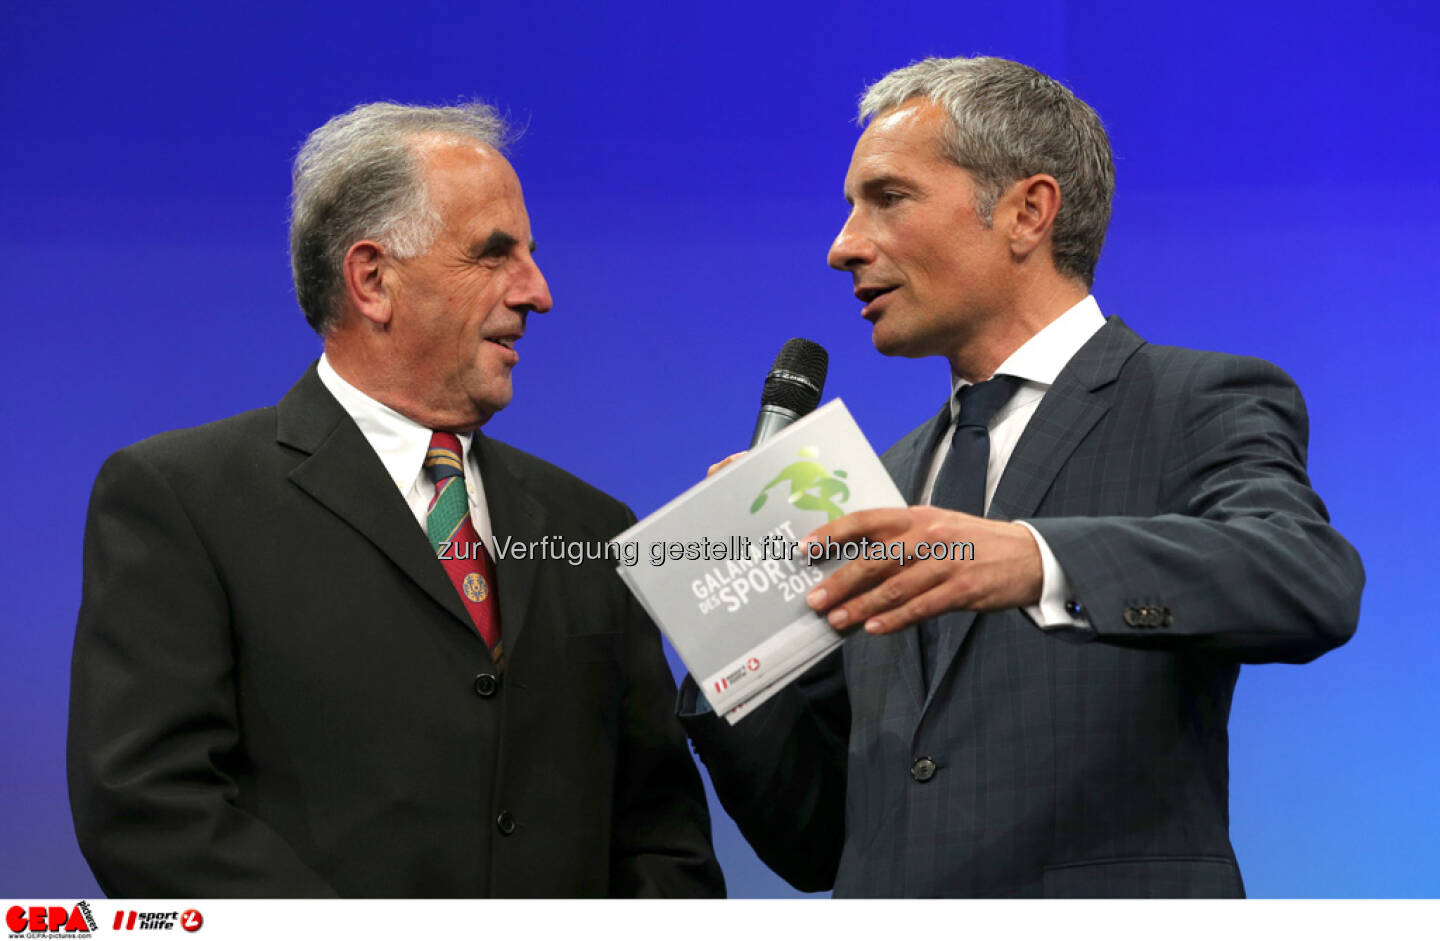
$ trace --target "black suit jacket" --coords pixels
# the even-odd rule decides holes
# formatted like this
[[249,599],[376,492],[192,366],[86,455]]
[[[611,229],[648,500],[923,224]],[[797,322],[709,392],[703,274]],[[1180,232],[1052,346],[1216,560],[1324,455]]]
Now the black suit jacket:
[[[673,685],[656,630],[614,574],[614,563],[497,559],[497,580],[507,665],[496,687],[488,653],[415,519],[362,433],[320,382],[313,366],[278,406],[154,438],[115,453],[99,472],[85,538],[84,589],[74,652],[68,756],[71,801],[80,845],[106,893],[124,896],[484,896],[723,895],[702,789],[671,708]],[[625,506],[545,462],[477,434],[478,452],[496,539],[606,541],[634,520]]]
[[[722,801],[766,862],[800,888],[851,896],[1230,896],[1244,893],[1228,834],[1228,713],[1241,662],[1306,661],[1348,639],[1356,625],[1363,573],[1357,554],[1333,529],[1305,474],[1306,416],[1297,388],[1279,369],[1258,360],[1150,345],[1113,318],[1071,360],[1042,400],[1010,458],[987,515],[1032,522],[1053,550],[1093,627],[1043,633],[1019,610],[948,614],[932,685],[923,685],[918,632],[856,637],[800,681],[733,728],[712,716],[684,716]],[[948,406],[888,451],[883,460],[908,501],[917,501],[929,459],[950,418]]]

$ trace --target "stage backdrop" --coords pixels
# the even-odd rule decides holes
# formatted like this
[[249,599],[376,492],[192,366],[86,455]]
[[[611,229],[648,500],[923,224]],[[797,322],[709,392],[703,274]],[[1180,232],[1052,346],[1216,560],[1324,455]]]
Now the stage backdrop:
[[[478,96],[500,105],[525,132],[513,150],[556,305],[523,340],[515,402],[485,429],[614,492],[643,516],[697,479],[708,463],[746,444],[764,371],[783,339],[807,335],[832,351],[828,396],[843,396],[878,450],[936,410],[948,387],[943,361],[888,361],[873,351],[846,276],[825,268],[825,249],[847,214],[840,187],[855,136],[854,103],[865,84],[923,55],[993,54],[1021,60],[1062,79],[1103,115],[1118,159],[1116,208],[1095,290],[1101,305],[1153,341],[1258,355],[1279,363],[1298,380],[1311,406],[1311,473],[1339,528],[1361,549],[1369,576],[1356,640],[1312,665],[1245,667],[1231,718],[1232,839],[1254,896],[1437,895],[1437,667],[1434,364],[1440,301],[1436,102],[1440,92],[1440,16],[1432,4],[1101,3],[1067,0],[997,3],[455,4],[353,2],[345,5],[5,3],[0,18],[0,300],[11,345],[3,380],[4,599],[0,605],[1,897],[89,897],[99,893],[75,844],[64,784],[63,743],[85,500],[105,455],[142,437],[276,402],[320,351],[293,301],[285,246],[289,161],[307,131],[362,100],[440,103]],[[735,896],[793,894],[758,861],[714,804],[717,849]]]

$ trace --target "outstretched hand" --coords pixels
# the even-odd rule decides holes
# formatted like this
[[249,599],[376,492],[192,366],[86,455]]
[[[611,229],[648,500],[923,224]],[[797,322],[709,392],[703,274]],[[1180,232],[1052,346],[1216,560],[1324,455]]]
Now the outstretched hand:
[[[819,583],[806,599],[813,610],[827,614],[828,622],[838,630],[860,623],[869,634],[887,634],[951,610],[989,611],[1032,605],[1040,600],[1043,570],[1039,548],[1030,531],[1021,524],[987,519],[928,505],[905,508],[856,511],[815,530],[801,541],[801,557],[837,558],[840,545],[855,542],[864,552]],[[818,544],[807,553],[807,543]]]

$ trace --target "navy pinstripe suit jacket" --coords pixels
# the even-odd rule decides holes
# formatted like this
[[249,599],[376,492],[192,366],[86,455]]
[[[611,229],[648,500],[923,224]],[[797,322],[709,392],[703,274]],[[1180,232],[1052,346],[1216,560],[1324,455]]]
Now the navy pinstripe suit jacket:
[[[1115,317],[1072,358],[1043,399],[1012,455],[987,513],[992,518],[1028,520],[1048,541],[1094,628],[1044,633],[1019,611],[949,613],[933,682],[923,686],[918,631],[856,638],[733,729],[714,716],[688,715],[693,685],[682,691],[681,713],[723,803],[762,858],[798,888],[847,896],[1239,896],[1244,890],[1228,835],[1228,714],[1241,663],[1309,660],[1348,639],[1357,623],[1363,572],[1357,552],[1334,530],[1304,471],[1308,423],[1299,390],[1280,369],[1256,359],[1148,345]],[[885,453],[884,462],[907,499],[916,500],[930,456],[949,419],[948,406]],[[911,774],[921,757],[935,762],[934,775]]]

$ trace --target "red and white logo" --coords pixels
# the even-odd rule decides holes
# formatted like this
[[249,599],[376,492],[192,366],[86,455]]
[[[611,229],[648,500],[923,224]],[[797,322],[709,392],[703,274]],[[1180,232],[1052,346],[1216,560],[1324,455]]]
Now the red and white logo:
[[198,910],[189,909],[182,912],[171,911],[165,912],[146,912],[131,910],[121,910],[116,912],[112,928],[117,931],[132,931],[169,930],[174,928],[177,924],[186,931],[191,932],[199,930],[203,924],[203,917]]
[[97,925],[87,902],[81,901],[68,910],[62,906],[27,906],[13,905],[7,910],[5,922],[12,935],[19,936],[27,934],[32,937],[64,932],[72,938],[83,932],[85,936],[96,930]]
[[758,671],[760,667],[760,661],[755,657],[750,657],[739,667],[714,681],[713,685],[716,693],[724,693],[732,683],[736,683],[747,675]]

